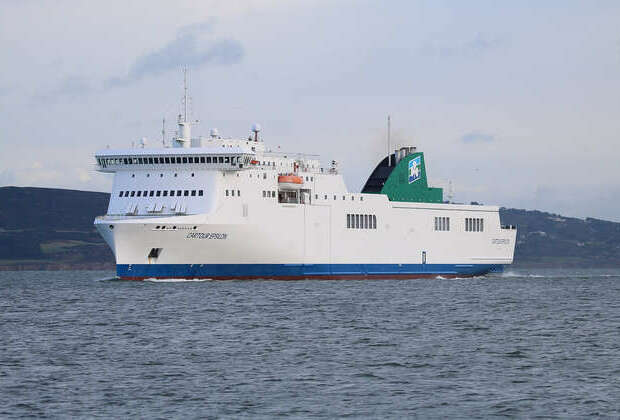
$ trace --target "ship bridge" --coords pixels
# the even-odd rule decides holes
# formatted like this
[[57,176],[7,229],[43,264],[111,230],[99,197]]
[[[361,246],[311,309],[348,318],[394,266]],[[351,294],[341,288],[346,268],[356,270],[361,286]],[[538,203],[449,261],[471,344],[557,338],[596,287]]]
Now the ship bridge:
[[112,172],[127,170],[190,169],[238,170],[248,166],[254,160],[256,152],[247,147],[223,147],[172,148],[116,150],[105,149],[96,153],[97,170],[101,172]]

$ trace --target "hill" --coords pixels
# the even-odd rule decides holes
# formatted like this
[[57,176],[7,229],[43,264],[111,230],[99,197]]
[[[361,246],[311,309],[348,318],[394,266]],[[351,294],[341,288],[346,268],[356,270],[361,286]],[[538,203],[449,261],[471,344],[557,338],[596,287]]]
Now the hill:
[[517,243],[515,254],[515,264],[523,266],[571,267],[620,267],[620,223],[611,222],[592,218],[581,219],[565,217],[555,214],[541,212],[501,208],[500,213],[502,223],[516,225],[518,230]]
[[[93,218],[106,212],[109,194],[105,193],[57,189],[34,188],[0,187],[0,269],[114,269],[114,256],[93,227]],[[585,219],[569,218],[544,212],[502,208],[500,212],[503,224],[513,224],[518,226],[518,236],[515,257],[515,266],[576,267],[620,267],[620,223],[606,221],[589,218]]]
[[9,269],[77,269],[114,268],[114,255],[95,230],[93,223],[95,216],[105,214],[109,197],[107,193],[80,191],[60,189],[36,188],[2,187],[0,191],[0,268]]

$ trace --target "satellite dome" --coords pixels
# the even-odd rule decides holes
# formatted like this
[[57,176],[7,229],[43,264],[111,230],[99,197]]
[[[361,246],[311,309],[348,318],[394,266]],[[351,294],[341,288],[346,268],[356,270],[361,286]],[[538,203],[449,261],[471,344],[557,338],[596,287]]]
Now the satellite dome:
[[142,148],[144,148],[148,142],[146,137],[142,137],[140,140],[139,144],[140,144]]
[[256,133],[260,132],[262,128],[261,128],[260,124],[256,123],[254,123],[251,127],[251,131]]
[[215,138],[217,138],[219,135],[218,129],[216,128],[212,128],[210,131],[210,137]]

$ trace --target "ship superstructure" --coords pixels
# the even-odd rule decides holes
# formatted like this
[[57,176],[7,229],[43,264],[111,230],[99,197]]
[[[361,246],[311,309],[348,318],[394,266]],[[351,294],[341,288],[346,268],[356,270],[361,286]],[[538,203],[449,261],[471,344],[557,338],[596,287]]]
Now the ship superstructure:
[[243,278],[407,278],[425,276],[471,276],[499,270],[513,260],[516,232],[513,226],[501,226],[498,207],[444,203],[442,189],[427,186],[425,156],[414,147],[400,148],[379,163],[360,193],[348,191],[335,161],[327,168],[322,167],[318,156],[275,152],[267,148],[261,136],[261,127],[255,124],[248,138],[236,139],[222,138],[215,129],[206,137],[191,137],[191,124],[186,111],[178,118],[178,132],[169,147],[142,147],[123,150],[106,149],[96,152],[97,170],[115,174],[107,214],[95,219],[95,225],[114,253],[119,277],[126,279],[163,278],[207,278],[220,279]]

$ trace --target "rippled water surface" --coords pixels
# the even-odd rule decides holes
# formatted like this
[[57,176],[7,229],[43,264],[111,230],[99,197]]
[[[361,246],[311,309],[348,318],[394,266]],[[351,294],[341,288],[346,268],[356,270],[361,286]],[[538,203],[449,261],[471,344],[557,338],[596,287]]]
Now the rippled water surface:
[[590,415],[620,417],[620,270],[516,270],[506,274],[470,279],[315,281],[128,282],[104,280],[114,274],[102,272],[0,272],[0,417],[97,417],[194,418],[201,417],[270,418],[279,416],[329,418],[345,416],[393,418],[532,416],[580,417]]

